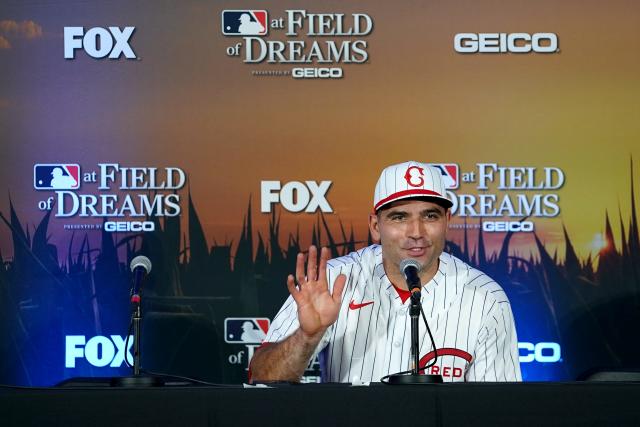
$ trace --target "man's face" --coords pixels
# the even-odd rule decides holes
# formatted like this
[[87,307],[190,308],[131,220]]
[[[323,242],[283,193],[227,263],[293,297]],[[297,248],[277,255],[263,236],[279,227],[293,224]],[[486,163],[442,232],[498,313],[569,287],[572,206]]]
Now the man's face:
[[398,266],[401,260],[408,258],[412,258],[420,262],[423,267],[421,275],[432,277],[438,269],[438,259],[444,248],[448,223],[450,219],[450,211],[435,203],[421,200],[412,199],[395,201],[388,208],[384,208],[377,214],[371,214],[369,220],[370,231],[374,240],[381,242],[384,266],[387,275],[391,277],[400,275]]

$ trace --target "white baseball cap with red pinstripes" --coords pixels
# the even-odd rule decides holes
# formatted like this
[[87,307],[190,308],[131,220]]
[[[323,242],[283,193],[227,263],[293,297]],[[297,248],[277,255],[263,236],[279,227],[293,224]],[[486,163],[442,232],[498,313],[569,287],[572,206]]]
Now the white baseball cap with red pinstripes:
[[382,207],[390,203],[401,199],[418,198],[425,198],[432,199],[446,207],[450,207],[454,204],[447,198],[441,172],[438,168],[424,163],[413,161],[406,162],[389,166],[383,170],[376,185],[374,196],[374,212],[376,212]]

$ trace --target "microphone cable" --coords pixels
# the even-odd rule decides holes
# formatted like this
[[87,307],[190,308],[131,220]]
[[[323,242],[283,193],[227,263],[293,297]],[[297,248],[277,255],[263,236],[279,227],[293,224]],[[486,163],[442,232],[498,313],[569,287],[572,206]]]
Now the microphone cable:
[[[143,373],[147,375],[162,378],[171,378],[185,381],[191,383],[202,385],[217,387],[230,388],[235,388],[242,387],[242,385],[234,384],[228,384],[214,383],[202,380],[189,377],[172,374],[163,373],[151,371],[144,369],[140,366],[140,373]],[[125,342],[125,358],[124,356],[125,363],[129,368],[133,369],[133,366],[129,363],[128,358],[128,348],[129,338],[131,334],[133,327],[133,315],[129,325],[128,333]]]
[[[429,364],[421,368],[417,367],[418,374],[419,373],[435,365],[437,361],[438,357],[437,348],[432,333],[430,329],[421,303],[420,309],[423,321],[425,325],[430,338],[432,347],[434,352],[434,360]],[[380,382],[385,384],[389,384],[388,380],[391,376],[408,374],[413,372],[413,370],[406,370],[386,375],[381,378]]]

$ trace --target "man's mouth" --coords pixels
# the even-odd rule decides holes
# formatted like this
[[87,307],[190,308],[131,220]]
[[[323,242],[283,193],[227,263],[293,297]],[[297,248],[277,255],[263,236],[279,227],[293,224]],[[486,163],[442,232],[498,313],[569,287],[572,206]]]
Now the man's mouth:
[[411,247],[405,249],[408,253],[411,256],[416,257],[424,255],[426,252],[426,247]]

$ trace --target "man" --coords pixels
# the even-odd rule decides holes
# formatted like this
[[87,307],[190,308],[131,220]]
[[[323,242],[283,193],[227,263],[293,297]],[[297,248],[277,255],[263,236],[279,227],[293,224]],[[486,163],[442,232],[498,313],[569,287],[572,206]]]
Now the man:
[[[443,251],[453,203],[447,199],[441,173],[437,168],[414,161],[388,166],[379,177],[374,196],[374,211],[368,219],[373,240],[381,242],[343,257],[329,260],[329,250],[322,248],[319,267],[316,265],[317,251],[312,245],[309,250],[305,274],[303,253],[297,256],[296,276],[289,275],[287,285],[291,295],[273,320],[263,346],[253,356],[251,367],[253,381],[298,381],[312,357],[319,354],[324,382],[362,382],[379,381],[383,376],[410,369],[410,340],[409,291],[398,265],[402,259],[412,258],[423,266],[419,274],[422,283],[421,302],[437,348],[437,361],[424,373],[441,375],[445,381],[521,381],[515,326],[508,298],[500,286],[486,275]],[[420,368],[430,365],[436,355],[427,331],[422,321],[419,328],[420,346]]]

